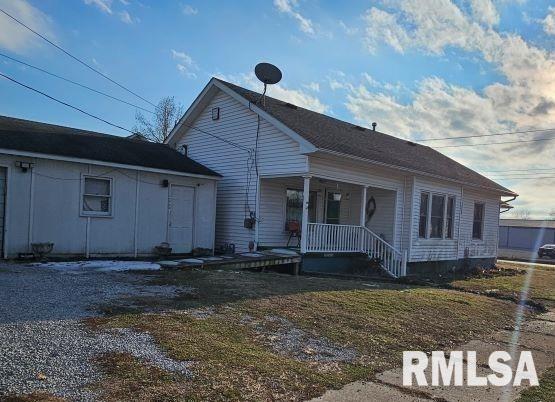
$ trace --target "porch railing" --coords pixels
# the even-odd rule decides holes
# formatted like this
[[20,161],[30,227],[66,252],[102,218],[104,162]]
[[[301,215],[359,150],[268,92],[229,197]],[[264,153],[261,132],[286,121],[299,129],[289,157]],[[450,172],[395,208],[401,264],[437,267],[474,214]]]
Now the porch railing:
[[385,270],[395,277],[406,276],[407,253],[398,250],[379,236],[364,226],[344,225],[313,223],[308,223],[306,238],[306,253],[361,252],[368,254],[369,257],[377,260]]

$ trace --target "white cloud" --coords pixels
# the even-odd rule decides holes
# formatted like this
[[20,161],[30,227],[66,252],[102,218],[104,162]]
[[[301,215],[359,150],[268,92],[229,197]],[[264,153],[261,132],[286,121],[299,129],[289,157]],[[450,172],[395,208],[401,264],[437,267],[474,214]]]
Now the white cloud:
[[298,5],[297,0],[274,0],[274,4],[277,9],[281,12],[286,14],[294,18],[298,23],[300,30],[305,33],[311,35],[315,35],[315,30],[312,21],[302,15],[297,11]]
[[498,24],[499,20],[499,15],[495,6],[492,0],[470,0],[473,16],[477,20],[489,26]]
[[111,9],[112,4],[112,0],[84,0],[84,4],[96,6],[99,10],[108,14],[113,14],[112,7]]
[[172,58],[178,62],[176,66],[179,72],[183,74],[185,77],[196,80],[197,76],[195,72],[199,68],[190,56],[184,52],[178,51],[171,49]]
[[133,18],[130,14],[130,13],[125,10],[122,11],[118,13],[121,21],[127,24],[131,24],[134,23],[135,20]]
[[197,15],[198,13],[198,9],[195,8],[188,4],[182,4],[181,7],[183,14],[188,15],[186,16]]
[[[56,38],[53,29],[53,23],[49,16],[33,6],[27,0],[0,0],[0,7],[13,16],[40,33],[56,43]],[[0,47],[18,53],[24,53],[43,44],[42,40],[4,14],[0,14]]]
[[119,0],[121,4],[125,5],[123,6],[128,6],[130,5],[130,1],[126,0]]
[[[363,17],[366,23],[365,40],[369,50],[375,53],[383,43],[399,52],[418,51],[434,56],[443,57],[446,49],[455,48],[473,55],[478,54],[505,78],[500,82],[493,82],[478,90],[452,85],[437,77],[429,77],[422,80],[410,94],[411,101],[401,101],[389,92],[387,83],[377,84],[371,80],[357,85],[348,80],[335,79],[334,87],[347,91],[347,107],[358,122],[366,126],[376,120],[383,131],[408,138],[422,138],[471,135],[534,128],[555,127],[555,53],[532,45],[516,34],[496,31],[492,26],[497,23],[496,13],[478,16],[475,7],[467,13],[449,0],[420,1],[414,0],[403,0],[388,3],[391,7],[386,11],[373,7]],[[459,144],[475,144],[469,147],[439,149],[462,162],[482,169],[527,168],[549,164],[555,151],[555,142],[537,142],[479,147],[483,143],[533,139],[532,135],[516,135],[508,137],[478,138],[464,141],[426,143],[435,146]],[[528,204],[538,216],[547,208],[545,200],[555,198],[555,179],[541,184],[541,191],[534,191],[534,180],[505,180],[501,182],[523,195],[520,202]]]
[[549,7],[549,12],[547,16],[542,20],[543,28],[546,33],[550,35],[555,35],[555,7]]
[[307,84],[305,84],[302,86],[310,90],[316,92],[320,92],[320,84],[317,82],[311,82]]
[[[316,97],[302,90],[288,88],[282,83],[268,86],[267,95],[295,105],[321,113],[329,112],[329,106],[323,103]],[[240,85],[257,92],[261,92],[263,84],[257,79],[253,72],[248,74],[234,75],[214,74],[214,76],[235,84]]]

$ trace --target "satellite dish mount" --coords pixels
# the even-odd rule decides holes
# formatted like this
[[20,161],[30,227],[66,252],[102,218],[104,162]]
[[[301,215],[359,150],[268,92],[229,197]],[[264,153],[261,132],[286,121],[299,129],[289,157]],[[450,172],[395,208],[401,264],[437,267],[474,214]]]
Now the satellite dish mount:
[[261,96],[256,103],[259,103],[262,98],[263,102],[264,107],[265,105],[265,96],[267,88],[267,85],[272,85],[277,83],[282,79],[282,74],[280,70],[275,66],[269,63],[263,63],[256,64],[255,69],[255,74],[258,79],[264,84],[264,88],[263,92]]

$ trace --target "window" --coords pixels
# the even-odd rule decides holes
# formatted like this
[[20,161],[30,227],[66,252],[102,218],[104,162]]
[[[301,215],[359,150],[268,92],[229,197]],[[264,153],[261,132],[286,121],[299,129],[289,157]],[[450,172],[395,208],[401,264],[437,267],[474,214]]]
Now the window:
[[454,223],[455,201],[455,197],[448,197],[447,205],[446,218],[446,238],[451,239],[455,238],[454,237]]
[[432,198],[431,213],[430,238],[443,238],[445,200],[445,197],[442,195],[433,195]]
[[427,238],[428,218],[428,211],[429,193],[421,193],[420,208],[419,231],[419,237],[423,238]]
[[473,226],[472,235],[473,239],[477,239],[481,240],[483,235],[484,212],[484,203],[474,203],[474,209]]
[[[302,221],[303,197],[303,190],[287,189],[286,192],[286,224],[291,221],[298,221],[300,224]],[[316,222],[316,191],[311,191],[309,195],[309,222]]]
[[82,201],[82,215],[91,216],[112,216],[112,179],[108,178],[104,178],[85,176],[83,178]]
[[444,239],[454,239],[454,219],[456,204],[456,198],[453,196],[449,196],[442,194],[433,194],[429,192],[422,192],[420,201],[419,224],[419,238]]

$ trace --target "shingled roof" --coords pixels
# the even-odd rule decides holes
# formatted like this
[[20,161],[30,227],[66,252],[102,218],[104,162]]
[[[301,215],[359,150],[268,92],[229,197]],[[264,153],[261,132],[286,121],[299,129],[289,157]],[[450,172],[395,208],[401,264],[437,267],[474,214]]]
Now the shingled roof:
[[[494,190],[507,195],[516,195],[516,193],[429,147],[376,131],[368,129],[267,96],[263,108],[266,112],[305,139],[319,150],[330,151],[412,171],[425,173],[435,176]],[[255,103],[260,99],[260,94],[222,80],[217,80],[250,102]]]
[[181,154],[167,145],[149,142],[144,140],[121,137],[95,132],[8,117],[0,115],[0,149],[52,155],[105,162],[193,174],[219,177],[219,174],[187,157]]

